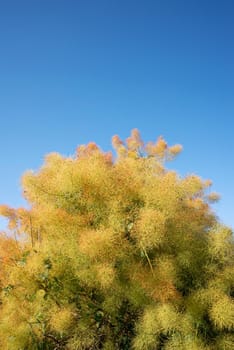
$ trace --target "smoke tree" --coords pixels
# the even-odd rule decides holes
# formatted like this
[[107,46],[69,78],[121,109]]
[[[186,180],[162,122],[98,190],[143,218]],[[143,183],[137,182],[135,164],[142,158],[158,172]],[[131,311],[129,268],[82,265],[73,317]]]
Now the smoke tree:
[[113,144],[116,154],[102,152],[95,143],[79,146],[74,157],[64,157],[56,153],[49,154],[39,171],[26,173],[22,180],[23,193],[29,204],[29,208],[12,209],[5,205],[0,208],[1,215],[8,217],[10,236],[0,238],[0,285],[1,289],[0,322],[0,348],[10,350],[59,349],[76,350],[113,349],[153,350],[158,349],[173,350],[233,349],[234,305],[233,238],[231,229],[221,224],[212,210],[210,203],[219,197],[210,191],[211,182],[194,175],[181,177],[174,171],[166,169],[165,164],[181,152],[181,145],[168,146],[163,138],[159,137],[157,141],[144,144],[135,128],[125,143],[117,136],[113,136]]

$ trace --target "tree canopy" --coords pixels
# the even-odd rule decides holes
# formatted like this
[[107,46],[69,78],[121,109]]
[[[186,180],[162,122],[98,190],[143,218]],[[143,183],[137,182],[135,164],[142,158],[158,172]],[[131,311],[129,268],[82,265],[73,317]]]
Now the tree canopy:
[[125,143],[117,136],[112,137],[115,154],[103,152],[94,142],[78,147],[75,156],[65,157],[55,153],[49,154],[39,171],[26,173],[22,179],[23,194],[29,204],[28,208],[13,209],[5,205],[0,206],[0,214],[8,218],[10,234],[7,238],[2,232],[0,239],[0,286],[1,290],[0,321],[0,348],[4,350],[40,350],[60,349],[75,350],[114,349],[153,350],[157,349],[174,350],[232,350],[234,346],[233,328],[234,324],[234,302],[233,237],[231,229],[221,224],[212,209],[211,203],[219,197],[210,191],[211,181],[202,179],[194,174],[183,177],[165,167],[166,162],[172,160],[183,148],[179,145],[169,146],[161,136],[154,142],[144,143],[135,128]]

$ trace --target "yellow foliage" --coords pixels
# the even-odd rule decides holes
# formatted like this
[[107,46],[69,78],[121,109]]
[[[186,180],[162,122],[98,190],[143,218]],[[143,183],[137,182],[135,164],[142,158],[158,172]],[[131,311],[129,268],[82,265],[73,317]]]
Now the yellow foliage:
[[104,289],[110,288],[112,284],[116,277],[114,268],[109,264],[98,264],[95,266],[97,273],[97,279],[100,283],[101,287]]
[[232,349],[234,320],[233,297],[234,284],[233,263],[233,234],[231,229],[221,225],[209,204],[217,199],[217,194],[210,192],[211,180],[205,181],[195,174],[181,177],[174,171],[166,169],[165,162],[173,159],[183,148],[179,145],[169,146],[162,136],[155,141],[144,144],[138,130],[134,129],[129,137],[124,142],[116,135],[112,140],[117,156],[104,152],[93,142],[78,147],[74,156],[64,157],[54,152],[46,156],[43,166],[37,172],[29,171],[23,176],[22,183],[24,196],[28,202],[28,209],[14,209],[4,205],[0,206],[0,214],[8,218],[11,237],[17,238],[20,232],[22,238],[18,243],[12,238],[1,237],[0,242],[0,348],[4,350],[43,349],[93,350],[102,348],[106,350],[116,349],[155,350],[227,350]]
[[166,230],[165,225],[166,219],[164,214],[158,210],[153,209],[149,208],[150,209],[144,209],[140,212],[139,216],[139,220],[136,225],[136,231],[135,235],[140,246],[142,246],[145,248],[153,248],[158,247],[165,243],[166,235]]
[[49,322],[50,327],[55,331],[59,333],[66,333],[74,324],[75,314],[74,310],[72,310],[71,306],[67,307],[59,308],[58,307],[51,310],[50,311],[51,316]]
[[230,330],[234,328],[234,304],[233,300],[229,297],[223,294],[220,298],[213,303],[209,312],[210,317],[213,322],[218,329],[226,329]]
[[167,334],[169,331],[169,333],[175,331],[177,328],[178,330],[179,321],[179,316],[173,307],[169,304],[162,304],[156,308],[155,312],[157,316],[158,325],[160,332]]
[[209,237],[210,239],[210,247],[209,247],[211,255],[216,258],[220,258],[223,261],[228,261],[230,257],[233,257],[233,247],[232,245],[233,241],[233,237],[231,229],[228,227],[217,225],[218,226],[214,227],[214,231],[211,232]]
[[217,342],[216,340],[216,345],[218,350],[233,350],[234,346],[234,335],[232,334],[225,334],[225,335],[218,337]]
[[175,145],[170,147],[169,150],[170,153],[173,157],[180,153],[182,150],[182,146],[178,144]]
[[207,198],[209,201],[210,202],[216,202],[220,199],[220,195],[218,193],[214,192],[210,193],[207,197]]
[[[88,256],[91,260],[96,261],[101,261],[110,260],[110,258],[114,260],[115,258],[115,253],[117,253],[116,249],[118,249],[119,243],[115,234],[110,230],[104,230],[93,231],[95,230],[84,232],[80,235],[78,245],[79,243],[79,250],[84,254]],[[113,252],[110,257],[110,251]]]
[[173,336],[171,340],[168,341],[168,343],[166,343],[165,350],[207,350],[211,350],[213,349],[207,346],[200,340],[194,337],[195,336],[185,337],[176,335],[174,336]]

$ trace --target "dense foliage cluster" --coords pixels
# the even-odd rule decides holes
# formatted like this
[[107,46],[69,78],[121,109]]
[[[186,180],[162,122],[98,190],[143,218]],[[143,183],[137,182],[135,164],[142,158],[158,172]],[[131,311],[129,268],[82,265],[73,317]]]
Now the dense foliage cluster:
[[44,164],[38,172],[29,172],[24,175],[22,183],[25,197],[30,205],[29,209],[13,209],[2,204],[0,213],[9,219],[10,236],[0,236],[0,269],[0,348],[4,350],[64,349],[71,350],[117,349],[150,350],[162,349],[169,350],[232,350],[234,346],[233,328],[234,324],[234,308],[233,237],[230,229],[220,224],[209,204],[218,197],[208,189],[212,183],[192,174],[181,178],[176,172],[165,169],[165,162],[174,158],[182,149],[179,145],[169,147],[161,136],[156,142],[143,143],[137,130],[133,130],[131,136],[124,142],[117,136],[112,137],[117,156],[103,152],[93,143],[79,147],[75,156],[67,158],[55,153],[47,155]]

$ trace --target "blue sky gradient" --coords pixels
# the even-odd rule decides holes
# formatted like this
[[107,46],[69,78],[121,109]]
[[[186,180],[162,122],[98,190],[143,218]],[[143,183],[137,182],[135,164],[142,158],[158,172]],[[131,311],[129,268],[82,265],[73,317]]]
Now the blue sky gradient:
[[[214,208],[223,222],[234,227],[233,199],[234,195],[234,165],[233,161],[234,141],[234,44],[234,1],[197,0],[191,1],[171,0],[8,0],[0,2],[0,122],[1,127],[0,148],[0,203],[6,203],[12,206],[20,206],[24,204],[21,196],[20,177],[26,169],[36,169],[42,164],[44,155],[55,150],[67,156],[73,154],[77,145],[94,141],[105,150],[111,149],[111,136],[117,133],[123,138],[128,136],[132,128],[139,128],[145,141],[154,140],[161,134],[170,144],[181,143],[185,149],[172,166],[182,175],[196,173],[204,178],[211,178],[214,184],[213,189],[221,194],[222,199]],[[0,229],[5,227],[5,221],[0,219]]]

